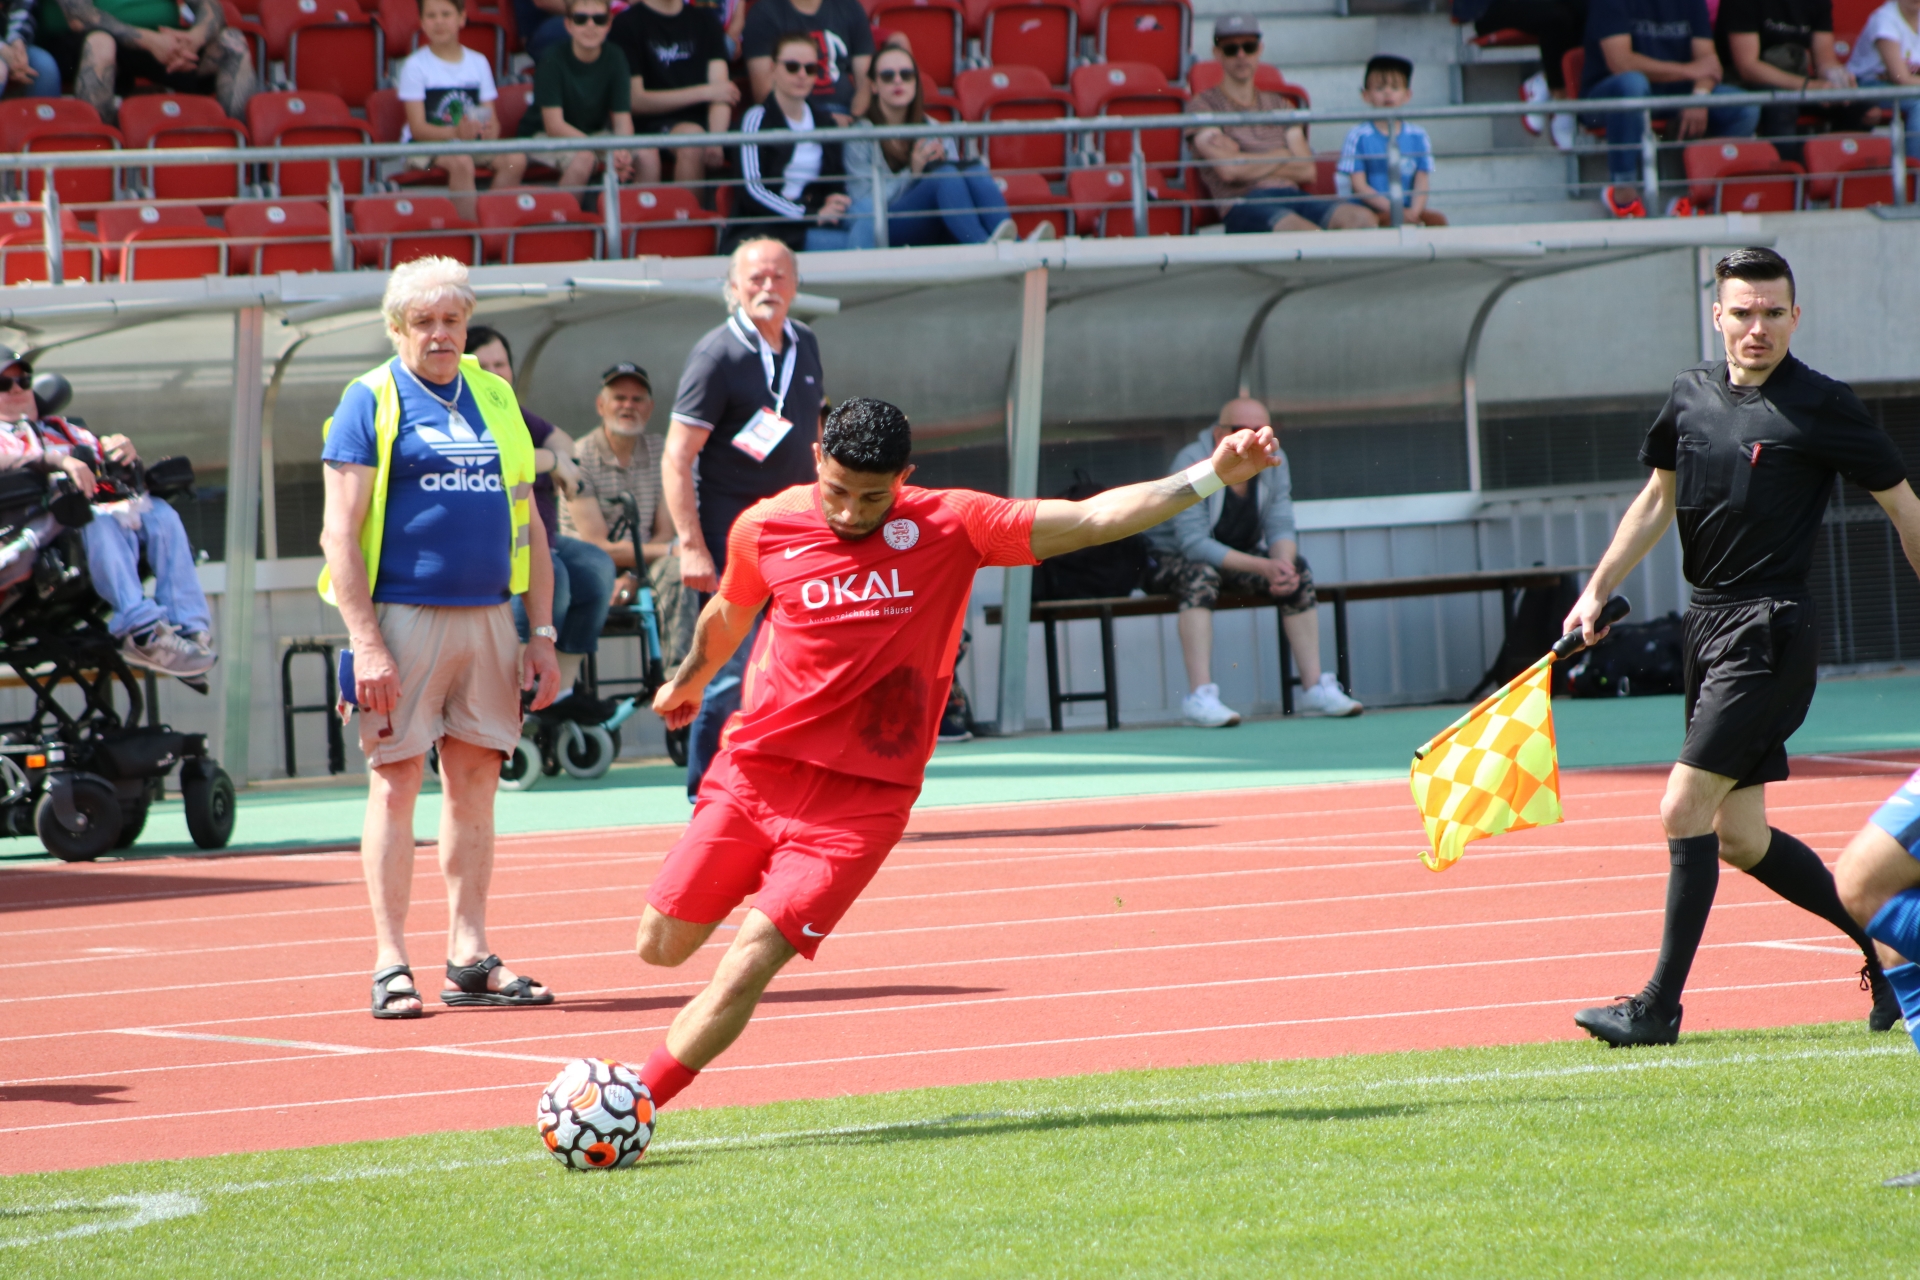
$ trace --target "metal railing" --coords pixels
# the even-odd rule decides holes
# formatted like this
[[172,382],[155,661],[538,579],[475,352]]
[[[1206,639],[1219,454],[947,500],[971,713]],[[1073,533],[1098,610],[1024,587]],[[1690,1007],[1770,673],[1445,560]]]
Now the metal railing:
[[[1589,118],[1638,112],[1642,121],[1640,156],[1645,207],[1650,213],[1659,211],[1659,142],[1653,119],[1695,107],[1856,104],[1888,106],[1893,202],[1906,204],[1909,180],[1905,121],[1896,104],[1920,98],[1920,86],[1890,86],[1713,94],[1709,100],[1687,95],[1628,98],[1417,106],[1391,110],[1362,107],[1142,116],[1108,116],[859,127],[841,140],[957,139],[975,153],[995,139],[1061,134],[1071,166],[1076,138],[1085,144],[1088,160],[1097,142],[1114,133],[1130,135],[1128,182],[1133,235],[1147,235],[1150,197],[1144,135],[1179,130],[1183,135],[1211,127],[1490,120],[1529,115],[1571,114]],[[352,269],[342,165],[464,154],[480,162],[501,155],[539,156],[584,151],[600,154],[646,150],[673,152],[685,147],[730,147],[768,143],[768,133],[731,132],[398,143],[289,147],[188,148],[32,153],[0,156],[0,173],[13,173],[19,191],[28,190],[30,174],[40,175],[44,249],[49,283],[62,283],[64,247],[55,175],[65,170],[144,170],[198,165],[251,166],[260,170],[296,163],[324,163],[329,167],[326,200],[332,261],[336,270]],[[618,255],[624,240],[619,198],[622,182],[609,163],[597,186],[607,254]],[[1397,134],[1388,134],[1389,221],[1400,224],[1405,199]],[[876,247],[887,247],[884,177],[876,161],[872,179]],[[1205,162],[1182,157],[1182,168],[1205,168]],[[1576,154],[1597,154],[1605,149],[1588,145]],[[210,201],[186,199],[174,203],[198,205]]]

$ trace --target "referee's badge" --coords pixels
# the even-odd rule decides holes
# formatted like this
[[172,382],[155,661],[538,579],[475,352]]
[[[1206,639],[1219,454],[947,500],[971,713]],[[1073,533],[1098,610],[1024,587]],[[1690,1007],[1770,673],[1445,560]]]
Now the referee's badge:
[[905,551],[916,545],[919,537],[918,525],[911,519],[901,518],[889,522],[882,528],[883,538],[890,547],[897,551]]

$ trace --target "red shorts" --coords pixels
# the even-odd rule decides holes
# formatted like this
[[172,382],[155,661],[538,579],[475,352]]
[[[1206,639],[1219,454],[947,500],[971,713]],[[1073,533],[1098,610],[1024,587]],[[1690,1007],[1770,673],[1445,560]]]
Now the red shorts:
[[668,855],[647,896],[654,909],[676,919],[697,923],[721,921],[748,896],[802,956],[812,960],[821,939],[830,933],[876,873],[902,835],[917,789],[846,774],[790,759],[728,749],[718,753],[702,782],[690,825]]

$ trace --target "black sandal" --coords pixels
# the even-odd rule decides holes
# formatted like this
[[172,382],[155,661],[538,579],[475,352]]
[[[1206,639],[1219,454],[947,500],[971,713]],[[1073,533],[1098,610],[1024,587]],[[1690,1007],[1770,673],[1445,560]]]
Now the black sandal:
[[[414,975],[408,965],[397,964],[375,972],[372,979],[372,1016],[377,1019],[409,1019],[422,1017],[424,1013],[424,1001],[416,985],[414,990],[393,990],[390,984],[401,975],[412,981]],[[412,999],[420,1002],[420,1008],[390,1007],[390,1002],[398,999]]]
[[446,977],[457,986],[455,990],[441,989],[441,998],[444,1004],[451,1006],[536,1006],[554,1003],[554,996],[551,990],[535,996],[532,989],[537,983],[524,974],[497,991],[488,989],[488,975],[502,964],[497,955],[490,955],[470,965],[457,966],[449,960],[446,965]]

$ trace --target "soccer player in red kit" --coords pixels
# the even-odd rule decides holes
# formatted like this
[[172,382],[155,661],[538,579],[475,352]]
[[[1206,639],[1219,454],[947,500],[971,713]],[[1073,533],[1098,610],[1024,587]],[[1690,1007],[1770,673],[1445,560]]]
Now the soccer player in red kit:
[[636,944],[648,964],[676,967],[692,955],[742,900],[756,899],[709,985],[681,1011],[640,1073],[658,1106],[668,1102],[742,1033],[768,983],[796,953],[810,958],[879,869],[904,830],[933,750],[975,572],[981,565],[1022,565],[1141,532],[1227,485],[1243,483],[1280,460],[1270,426],[1231,434],[1208,459],[1170,478],[1113,489],[1082,502],[1006,500],[977,492],[910,487],[910,426],[902,411],[880,400],[852,399],[832,410],[815,450],[818,484],[790,488],[750,508],[733,524],[721,589],[700,614],[690,653],[654,699],[654,709],[674,729],[692,720],[705,686],[744,638],[763,603],[772,602],[747,667],[740,712],[728,723],[689,824],[651,887]]

